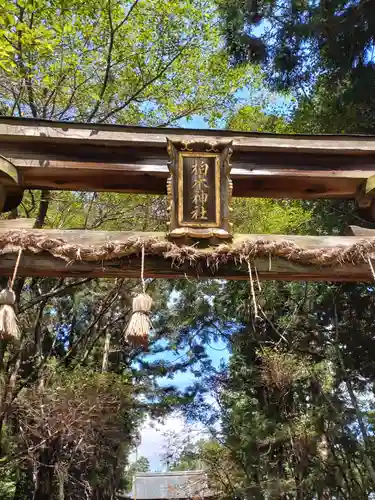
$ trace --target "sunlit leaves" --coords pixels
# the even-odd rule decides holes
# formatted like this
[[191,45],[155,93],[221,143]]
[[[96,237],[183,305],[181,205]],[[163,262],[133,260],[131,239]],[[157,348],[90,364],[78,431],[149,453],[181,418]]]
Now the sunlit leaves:
[[256,83],[256,74],[248,68],[229,69],[226,55],[221,50],[222,42],[213,0],[200,0],[193,2],[154,0],[119,1],[115,0],[95,1],[60,0],[40,2],[4,2],[0,12],[0,32],[7,35],[0,40],[0,66],[6,74],[0,93],[2,100],[8,104],[9,112],[26,116],[31,115],[56,119],[69,119],[136,124],[172,124],[180,118],[200,114],[215,123],[235,100],[235,91],[251,82]]

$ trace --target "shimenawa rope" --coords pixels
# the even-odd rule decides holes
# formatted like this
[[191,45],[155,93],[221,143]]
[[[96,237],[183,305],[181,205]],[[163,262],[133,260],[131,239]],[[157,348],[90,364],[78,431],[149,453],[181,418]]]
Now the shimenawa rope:
[[375,253],[375,238],[360,240],[348,245],[339,245],[332,247],[311,248],[307,249],[290,240],[272,240],[261,238],[244,241],[238,244],[223,244],[210,249],[201,249],[194,246],[178,246],[172,242],[154,237],[144,238],[130,237],[125,241],[109,241],[99,245],[82,245],[69,243],[61,238],[53,238],[40,234],[14,230],[3,233],[0,237],[0,254],[16,252],[21,247],[28,251],[36,253],[45,251],[68,262],[82,261],[93,262],[118,259],[124,257],[138,254],[143,247],[150,256],[161,256],[172,261],[172,265],[178,266],[188,261],[190,265],[203,264],[210,268],[215,269],[222,264],[230,262],[241,262],[245,260],[263,257],[270,258],[283,258],[291,261],[321,266],[333,266],[348,263],[354,265],[367,262]]

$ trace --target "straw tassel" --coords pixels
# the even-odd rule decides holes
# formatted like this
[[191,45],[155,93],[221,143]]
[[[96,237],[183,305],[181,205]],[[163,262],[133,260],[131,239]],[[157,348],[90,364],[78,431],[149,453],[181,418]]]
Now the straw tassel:
[[13,288],[22,252],[22,248],[20,248],[12,278],[6,289],[2,290],[0,293],[0,340],[19,340],[20,334],[18,323],[14,307],[15,306],[16,298]]
[[141,267],[141,271],[142,293],[138,295],[133,299],[132,308],[132,315],[129,323],[125,331],[125,339],[136,346],[142,346],[147,348],[148,344],[149,333],[151,328],[151,321],[149,316],[153,302],[151,297],[145,292],[144,269],[144,246],[142,246]]

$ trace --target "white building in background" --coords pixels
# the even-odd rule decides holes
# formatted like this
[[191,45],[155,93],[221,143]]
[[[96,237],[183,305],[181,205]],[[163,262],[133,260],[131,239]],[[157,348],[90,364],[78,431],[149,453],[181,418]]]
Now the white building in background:
[[137,473],[134,477],[132,491],[121,498],[125,499],[138,500],[214,500],[215,496],[209,488],[206,472],[202,471],[177,471],[175,472],[157,472]]

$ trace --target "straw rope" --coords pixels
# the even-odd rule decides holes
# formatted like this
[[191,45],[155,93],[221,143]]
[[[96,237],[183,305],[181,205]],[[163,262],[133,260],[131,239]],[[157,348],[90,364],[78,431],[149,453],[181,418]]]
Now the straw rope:
[[14,269],[13,274],[11,278],[8,283],[8,288],[9,290],[13,290],[14,284],[16,279],[19,266],[23,249],[22,245],[18,250],[18,253],[16,263]]
[[217,269],[219,265],[231,262],[239,263],[261,257],[277,257],[300,263],[324,266],[331,266],[349,263],[354,265],[366,262],[375,255],[375,238],[361,240],[349,245],[340,245],[333,247],[306,249],[287,239],[279,241],[260,238],[256,240],[243,241],[236,245],[222,244],[209,250],[197,248],[196,246],[179,246],[171,242],[153,237],[148,238],[130,237],[125,242],[115,241],[109,241],[100,245],[82,245],[69,243],[60,238],[51,238],[45,235],[15,230],[2,233],[0,237],[0,254],[17,253],[21,247],[25,251],[37,253],[42,252],[47,252],[53,256],[69,262],[82,261],[92,262],[113,260],[132,255],[137,255],[141,253],[143,248],[144,253],[150,256],[161,256],[172,261],[172,265],[180,265],[187,261],[191,265],[205,262],[208,267]]

